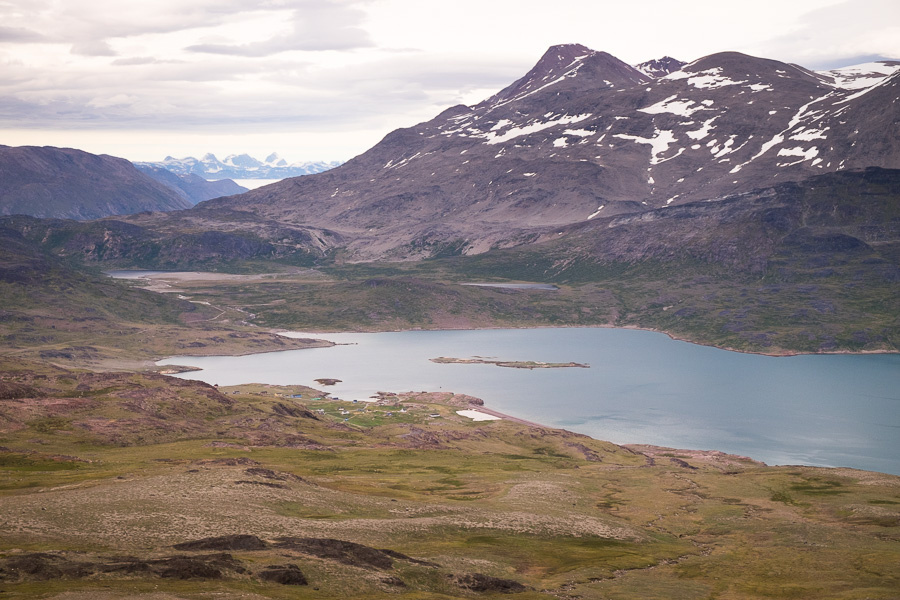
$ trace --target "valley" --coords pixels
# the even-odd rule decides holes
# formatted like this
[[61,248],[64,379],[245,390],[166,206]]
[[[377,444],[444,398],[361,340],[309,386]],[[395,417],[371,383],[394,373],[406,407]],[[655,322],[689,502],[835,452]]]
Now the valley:
[[[282,368],[297,380],[214,385],[175,377],[192,366],[156,364],[170,356],[234,356],[331,347],[330,341],[282,336],[282,332],[394,332],[566,328],[647,329],[700,345],[761,355],[898,353],[900,346],[900,148],[896,132],[900,62],[887,60],[823,72],[730,51],[685,63],[669,57],[632,66],[607,53],[568,43],[550,48],[524,76],[478,104],[452,106],[426,122],[396,130],[347,163],[288,164],[273,154],[264,163],[244,154],[139,164],[61,147],[0,147],[0,593],[9,598],[185,600],[219,598],[599,598],[694,598],[891,599],[900,585],[900,476],[841,467],[767,466],[753,456],[606,441],[501,415],[461,384],[413,391],[380,389],[369,402],[336,396],[355,374],[315,373],[317,387],[303,385],[296,364]],[[602,361],[542,360],[506,351],[496,359],[438,351],[435,368],[473,373],[482,367],[523,377],[573,377],[601,372]],[[329,169],[239,193],[233,184],[196,179],[227,168],[235,174],[292,176],[285,169]],[[745,402],[734,419],[752,419],[764,400],[790,407],[773,375],[771,391]],[[878,397],[888,408],[869,418],[882,432],[898,427],[895,397],[889,391]],[[648,384],[639,396],[650,414],[667,393]],[[545,405],[565,398],[563,384],[537,394]],[[841,450],[850,443],[839,433],[817,435]],[[146,276],[113,279],[105,272],[147,270]],[[814,407],[793,419],[826,418]],[[661,366],[645,359],[646,381]],[[473,420],[479,409],[500,419]],[[587,413],[611,420],[600,405]],[[801,445],[805,434],[785,433]]]

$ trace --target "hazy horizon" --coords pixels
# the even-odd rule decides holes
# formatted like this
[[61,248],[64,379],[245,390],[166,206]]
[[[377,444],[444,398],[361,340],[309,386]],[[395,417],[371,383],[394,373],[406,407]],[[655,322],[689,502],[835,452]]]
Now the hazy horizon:
[[562,0],[549,9],[544,2],[501,0],[489,3],[460,0],[450,5],[398,0],[276,0],[253,2],[230,0],[162,0],[151,5],[120,6],[108,0],[71,0],[64,3],[15,0],[0,6],[0,53],[6,65],[0,77],[0,126],[4,144],[71,147],[141,161],[160,161],[167,155],[177,157],[247,153],[259,159],[275,151],[290,162],[346,160],[365,151],[392,130],[427,120],[451,105],[476,103],[522,76],[552,44],[579,43],[634,64],[667,55],[686,61],[730,49],[821,70],[900,56],[900,5],[888,0],[765,2],[728,5],[710,0],[675,3],[653,0],[630,6],[604,1]]

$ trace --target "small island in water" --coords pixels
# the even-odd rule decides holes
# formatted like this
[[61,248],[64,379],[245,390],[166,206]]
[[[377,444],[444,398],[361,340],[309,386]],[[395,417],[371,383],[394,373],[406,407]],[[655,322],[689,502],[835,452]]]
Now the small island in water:
[[469,359],[446,357],[438,357],[430,359],[433,362],[443,364],[491,364],[502,367],[526,369],[567,368],[571,367],[586,368],[590,368],[590,365],[575,362],[555,363],[551,363],[536,361],[513,361],[490,359],[479,357],[467,358]]

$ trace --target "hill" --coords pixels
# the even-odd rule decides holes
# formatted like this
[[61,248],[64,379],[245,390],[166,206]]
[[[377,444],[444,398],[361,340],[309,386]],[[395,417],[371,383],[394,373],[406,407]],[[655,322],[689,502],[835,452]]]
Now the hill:
[[31,216],[88,220],[111,215],[131,214],[146,211],[167,211],[187,208],[192,205],[179,193],[140,172],[129,161],[105,155],[95,155],[73,149],[46,147],[12,147],[0,146],[0,215],[22,214]]
[[138,170],[179,193],[183,198],[193,205],[202,201],[224,196],[236,195],[247,191],[247,188],[241,186],[229,179],[222,179],[214,181],[209,181],[193,173],[177,174],[158,166],[136,163]]
[[622,447],[564,431],[501,421],[475,422],[456,411],[480,408],[476,399],[447,393],[386,394],[363,410],[308,388],[252,385],[222,388],[150,374],[95,374],[10,361],[0,362],[0,474],[0,509],[6,518],[0,548],[0,582],[12,597],[106,598],[219,596],[349,598],[498,597],[670,598],[718,595],[734,598],[892,598],[896,589],[899,477],[845,469],[769,467],[749,459],[720,453],[648,447]]

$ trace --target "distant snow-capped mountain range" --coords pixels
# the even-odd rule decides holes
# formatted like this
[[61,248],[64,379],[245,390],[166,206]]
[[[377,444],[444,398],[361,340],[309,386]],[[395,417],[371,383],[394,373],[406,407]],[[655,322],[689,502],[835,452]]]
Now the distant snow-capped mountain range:
[[271,153],[263,162],[247,154],[229,155],[221,160],[211,153],[207,153],[201,158],[188,157],[180,159],[168,156],[161,162],[135,162],[136,166],[163,168],[178,175],[194,174],[209,180],[234,179],[281,179],[317,173],[331,169],[340,165],[341,161],[321,161],[289,163],[276,153]]

